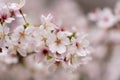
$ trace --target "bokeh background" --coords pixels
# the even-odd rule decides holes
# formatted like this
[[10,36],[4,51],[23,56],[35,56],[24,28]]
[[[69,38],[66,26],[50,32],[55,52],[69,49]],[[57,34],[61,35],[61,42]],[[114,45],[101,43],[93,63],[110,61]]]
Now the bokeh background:
[[[103,8],[106,7],[110,7],[112,10],[116,4],[119,0],[26,0],[26,4],[25,5],[22,9],[23,11],[26,15],[26,19],[32,24],[37,25],[35,26],[40,25],[40,17],[42,14],[46,15],[49,13],[50,13],[55,16],[54,17],[56,21],[57,24],[61,25],[66,29],[72,31],[74,30],[78,32],[82,32],[88,34],[88,38],[92,47],[92,60],[90,61],[86,64],[79,67],[75,72],[71,73],[66,73],[63,71],[57,70],[59,71],[53,72],[49,72],[47,71],[45,66],[39,65],[35,63],[31,60],[29,60],[30,57],[27,58],[27,62],[26,63],[28,64],[27,68],[19,65],[13,64],[15,65],[10,65],[2,63],[0,63],[0,80],[120,80],[120,30],[112,29],[108,31],[109,30],[102,29],[90,23],[90,21],[86,18],[88,17],[87,14],[91,11],[95,9],[97,7]],[[75,28],[75,29],[72,28],[76,27]]]

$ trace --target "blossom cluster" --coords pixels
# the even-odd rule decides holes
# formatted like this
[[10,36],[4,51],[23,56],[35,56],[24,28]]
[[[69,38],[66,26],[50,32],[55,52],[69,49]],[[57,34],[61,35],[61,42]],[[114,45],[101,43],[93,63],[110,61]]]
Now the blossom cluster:
[[[43,14],[41,17],[41,25],[39,26],[35,26],[31,24],[27,23],[21,9],[22,6],[19,4],[14,3],[10,3],[8,4],[1,4],[3,7],[0,8],[0,24],[1,22],[0,29],[0,53],[3,54],[8,53],[5,55],[11,55],[8,57],[13,57],[15,61],[13,62],[16,62],[16,58],[18,58],[18,60],[22,60],[19,58],[25,58],[25,57],[30,55],[34,55],[34,59],[39,62],[45,63],[51,65],[49,66],[54,66],[68,68],[75,68],[81,64],[90,53],[89,46],[89,42],[86,38],[86,35],[81,34],[76,32],[70,32],[62,28],[56,24],[55,24],[53,20],[53,17],[50,13],[46,18]],[[22,24],[16,27],[15,29],[11,30],[10,29],[9,25],[5,25],[7,24],[10,23],[8,24],[13,23],[11,22],[17,18],[15,17],[23,17],[25,21],[25,24]],[[25,0],[22,0],[22,4],[24,1]]]
[[98,8],[96,8],[92,13],[91,11],[88,15],[89,20],[93,21],[94,22],[95,22],[98,27],[107,29],[112,27],[119,23],[120,21],[120,2],[118,2],[114,8],[114,10],[110,9],[112,8],[107,7],[102,9]]

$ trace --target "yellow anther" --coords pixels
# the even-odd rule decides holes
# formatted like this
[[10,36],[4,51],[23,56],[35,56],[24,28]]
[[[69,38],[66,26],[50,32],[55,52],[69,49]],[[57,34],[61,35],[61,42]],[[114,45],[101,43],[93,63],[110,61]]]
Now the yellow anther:
[[48,40],[47,39],[46,37],[42,36],[41,40],[44,41]]
[[49,27],[49,24],[47,23],[45,24],[44,25],[45,29]]
[[1,32],[0,33],[0,37],[2,40],[5,36],[5,34]]

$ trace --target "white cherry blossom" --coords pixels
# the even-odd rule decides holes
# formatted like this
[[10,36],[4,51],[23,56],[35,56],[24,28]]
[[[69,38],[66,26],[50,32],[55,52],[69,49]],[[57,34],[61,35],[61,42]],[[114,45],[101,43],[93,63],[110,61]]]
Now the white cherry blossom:
[[85,56],[89,54],[90,53],[88,49],[89,45],[89,44],[88,40],[87,40],[85,35],[81,36],[77,36],[76,40],[75,38],[72,38],[72,43],[73,41],[72,45],[72,49],[75,50],[77,55],[80,56]]
[[50,37],[49,40],[50,38],[50,42],[49,46],[50,50],[54,53],[55,52],[57,52],[61,54],[65,52],[66,52],[66,46],[70,44],[70,43],[69,39],[68,39],[66,34],[63,32],[61,31],[59,32],[55,35]]
[[100,15],[97,23],[98,27],[105,28],[109,28],[113,26],[114,26],[114,25],[116,22],[116,18],[113,14],[111,10],[112,9],[107,8],[104,8],[100,13]]
[[43,14],[41,17],[41,22],[44,28],[48,30],[49,31],[55,30],[55,28],[57,28],[55,24],[52,22],[53,16],[50,14],[49,13],[47,17],[46,18]]
[[[29,55],[33,55],[35,60],[37,60],[37,62],[41,62],[42,64],[47,65],[50,67],[55,66],[52,68],[57,67],[55,68],[62,67],[65,69],[75,68],[75,67],[80,65],[80,61],[81,57],[85,57],[90,53],[88,49],[89,45],[89,42],[86,40],[84,35],[78,35],[78,33],[76,32],[72,32],[62,29],[62,26],[59,25],[59,26],[54,23],[53,20],[54,19],[52,15],[50,14],[49,13],[47,17],[43,15],[42,15],[40,19],[41,19],[41,23],[40,26],[35,26],[31,24],[27,24],[27,22],[24,17],[24,15],[21,11],[21,9],[24,5],[25,4],[25,0],[20,0],[20,3],[14,3],[0,4],[0,24],[1,22],[0,31],[0,53],[4,52],[6,53],[4,57],[6,62],[10,64],[11,64],[13,60],[13,63],[19,62],[18,63],[20,62],[16,60],[20,59],[18,58],[21,57],[25,58],[29,56]],[[10,27],[5,27],[8,26],[10,25],[5,23],[10,23],[14,20],[17,19],[15,18],[21,15],[24,18],[25,22],[25,24],[22,23],[15,28],[11,31],[9,31]],[[101,18],[96,21],[100,21],[102,20]],[[104,15],[104,12],[100,11],[102,12],[100,13]],[[16,57],[11,57],[11,55],[13,55]],[[109,11],[107,13],[111,14],[109,12]],[[105,11],[105,15],[106,17],[106,13]],[[16,59],[17,58],[19,59]]]

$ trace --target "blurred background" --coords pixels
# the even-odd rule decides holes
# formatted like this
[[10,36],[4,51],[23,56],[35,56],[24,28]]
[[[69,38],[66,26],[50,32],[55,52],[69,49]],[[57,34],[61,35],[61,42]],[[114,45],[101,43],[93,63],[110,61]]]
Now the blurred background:
[[23,11],[26,15],[27,20],[32,24],[36,25],[36,26],[40,25],[40,17],[42,14],[46,15],[50,13],[53,15],[57,24],[62,26],[66,29],[72,31],[82,32],[88,34],[88,38],[92,47],[92,60],[90,61],[86,64],[81,66],[73,73],[66,73],[62,71],[50,72],[49,73],[46,69],[46,67],[42,67],[42,65],[34,63],[31,59],[30,61],[28,56],[26,64],[27,63],[28,64],[27,68],[19,66],[20,65],[9,65],[4,63],[0,63],[1,67],[0,68],[0,80],[120,80],[120,30],[116,29],[106,30],[107,29],[102,29],[93,24],[92,25],[88,19],[88,13],[98,7],[100,8],[109,7],[112,9],[114,8],[116,4],[119,0],[26,0],[25,6],[22,9]]

